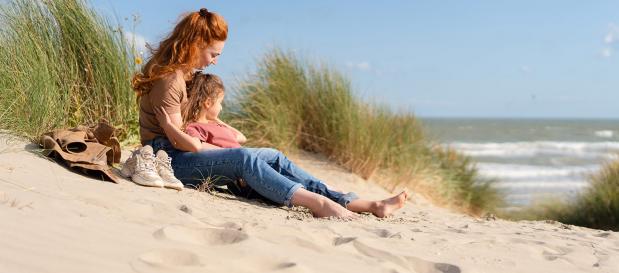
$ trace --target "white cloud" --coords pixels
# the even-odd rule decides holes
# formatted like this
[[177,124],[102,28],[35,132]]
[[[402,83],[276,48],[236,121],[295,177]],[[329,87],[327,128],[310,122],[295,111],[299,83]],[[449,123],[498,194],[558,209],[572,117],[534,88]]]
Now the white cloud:
[[348,62],[346,63],[347,67],[356,69],[364,71],[370,71],[372,68],[369,62],[364,61],[362,62],[357,62],[359,63],[352,62]]
[[612,23],[611,22],[608,26],[608,30],[603,40],[606,46],[600,51],[600,55],[605,58],[612,56],[613,52],[613,47],[618,44],[619,44],[619,26],[616,25]]
[[149,41],[143,36],[142,35],[127,31],[127,32],[124,33],[125,38],[129,44],[129,46],[133,46],[137,52],[137,53],[146,54],[146,45]]
[[527,65],[522,65],[520,68],[521,72],[526,73],[530,72],[530,67]]
[[421,105],[440,106],[453,106],[457,104],[452,101],[439,100],[427,99],[415,99],[411,100],[414,105]]
[[612,23],[609,25],[608,31],[604,38],[604,42],[607,44],[611,44],[615,43],[619,41],[619,26],[616,25]]
[[357,64],[357,68],[361,70],[370,70],[371,68],[370,64],[367,62],[362,62]]

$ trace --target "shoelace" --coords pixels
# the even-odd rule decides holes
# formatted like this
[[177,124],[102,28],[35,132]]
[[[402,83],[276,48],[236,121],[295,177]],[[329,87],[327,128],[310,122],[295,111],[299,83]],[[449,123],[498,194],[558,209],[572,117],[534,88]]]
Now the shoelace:
[[173,170],[171,166],[171,158],[167,157],[169,158],[163,159],[157,158],[157,164],[162,164],[166,169],[170,171],[170,173],[173,173]]
[[136,167],[136,171],[139,170],[144,170],[153,171],[155,168],[155,163],[153,159],[155,159],[153,157],[149,158],[145,158],[141,155],[138,155]]

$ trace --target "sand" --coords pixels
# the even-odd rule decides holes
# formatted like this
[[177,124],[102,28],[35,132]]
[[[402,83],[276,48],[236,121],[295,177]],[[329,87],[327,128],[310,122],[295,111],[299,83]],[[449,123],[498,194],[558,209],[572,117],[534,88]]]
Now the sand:
[[[33,152],[36,146],[23,141],[9,141],[5,135],[0,142],[0,272],[315,272],[545,272],[619,272],[619,233],[595,230],[552,222],[515,222],[489,218],[482,219],[456,213],[435,206],[415,193],[405,207],[386,220],[363,214],[358,220],[346,221],[312,218],[304,209],[275,207],[223,194],[211,194],[189,189],[179,191],[141,187],[127,180],[117,184],[102,181],[76,173]],[[370,181],[366,181],[340,168],[317,155],[304,154],[293,157],[298,164],[335,187],[357,192],[360,196],[372,199],[386,198],[392,194]]]

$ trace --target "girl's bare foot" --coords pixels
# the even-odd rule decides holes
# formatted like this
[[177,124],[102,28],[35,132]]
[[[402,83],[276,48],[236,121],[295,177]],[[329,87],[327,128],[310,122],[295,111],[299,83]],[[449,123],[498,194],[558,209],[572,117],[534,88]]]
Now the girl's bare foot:
[[394,212],[399,209],[403,207],[408,197],[407,191],[400,192],[401,193],[390,198],[379,201],[376,202],[371,211],[376,217],[383,218],[389,216]]

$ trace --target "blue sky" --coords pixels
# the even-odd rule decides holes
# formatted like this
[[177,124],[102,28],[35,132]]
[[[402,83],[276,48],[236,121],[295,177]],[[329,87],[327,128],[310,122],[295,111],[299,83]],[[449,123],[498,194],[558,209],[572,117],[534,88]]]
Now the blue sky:
[[133,0],[129,1],[93,0],[92,4],[98,11],[109,16],[116,14],[127,29],[131,29],[131,16],[136,13],[141,19],[135,30],[136,35],[154,44],[169,32],[181,13],[205,7],[224,16],[230,27],[229,39],[217,66],[209,69],[211,73],[219,74],[229,83],[251,71],[262,54],[274,47],[292,50],[309,59],[326,63],[349,75],[357,93],[367,100],[390,105],[396,109],[410,110],[421,116],[444,117],[494,117],[619,118],[619,1],[322,1],[194,1]]

